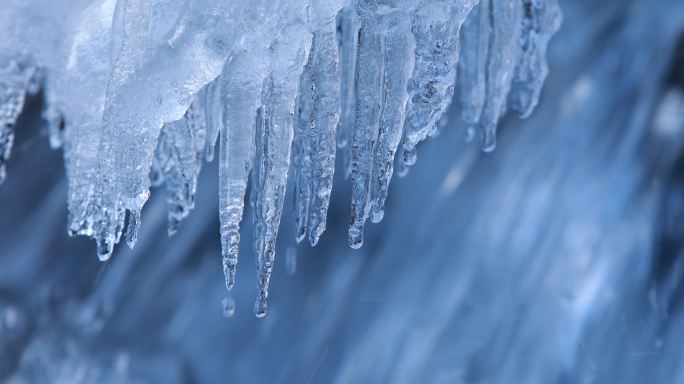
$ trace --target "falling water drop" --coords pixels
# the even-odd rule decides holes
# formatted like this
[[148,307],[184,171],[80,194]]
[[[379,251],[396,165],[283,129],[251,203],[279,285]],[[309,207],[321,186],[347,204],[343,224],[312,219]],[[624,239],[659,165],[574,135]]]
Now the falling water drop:
[[234,316],[236,309],[236,303],[233,297],[229,294],[222,300],[223,316],[227,318],[230,318]]

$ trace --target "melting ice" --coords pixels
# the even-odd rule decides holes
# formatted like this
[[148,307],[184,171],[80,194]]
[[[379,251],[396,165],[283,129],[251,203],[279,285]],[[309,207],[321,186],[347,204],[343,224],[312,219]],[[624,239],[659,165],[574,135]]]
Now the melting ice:
[[[164,185],[168,201],[168,234],[173,234],[193,208],[198,176],[204,160],[212,161],[218,141],[220,235],[227,290],[234,286],[245,200],[252,204],[259,289],[255,315],[265,316],[269,282],[275,259],[276,242],[289,176],[294,186],[296,239],[316,244],[325,229],[337,155],[353,187],[348,242],[353,249],[363,246],[365,221],[381,222],[392,174],[404,174],[416,160],[416,146],[441,128],[445,111],[455,97],[467,126],[466,136],[478,135],[484,151],[494,150],[498,122],[509,108],[522,117],[528,117],[537,104],[547,72],[546,44],[560,26],[561,12],[556,0],[294,0],[215,1],[205,0],[61,0],[9,0],[0,14],[0,152],[0,181],[13,144],[13,128],[27,93],[43,91],[51,145],[63,148],[68,178],[69,234],[95,238],[100,259],[107,260],[122,237],[133,248],[151,186]],[[234,304],[228,295],[225,313],[232,314]]]

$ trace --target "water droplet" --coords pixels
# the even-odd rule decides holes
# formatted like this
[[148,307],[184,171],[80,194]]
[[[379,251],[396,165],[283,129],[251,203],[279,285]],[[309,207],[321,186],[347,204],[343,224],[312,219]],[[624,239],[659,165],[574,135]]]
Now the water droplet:
[[223,315],[227,318],[233,317],[235,313],[236,309],[236,303],[232,295],[227,295],[222,301]]

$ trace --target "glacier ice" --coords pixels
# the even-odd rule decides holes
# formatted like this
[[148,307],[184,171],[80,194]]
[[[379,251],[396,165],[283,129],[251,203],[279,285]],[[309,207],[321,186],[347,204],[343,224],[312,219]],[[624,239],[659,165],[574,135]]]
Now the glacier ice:
[[[470,137],[478,131],[483,150],[494,149],[497,124],[509,108],[526,118],[536,106],[547,74],[546,47],[560,26],[561,13],[557,0],[268,0],[223,2],[207,0],[62,0],[8,0],[0,16],[0,85],[0,177],[2,181],[14,138],[12,130],[27,93],[43,92],[51,145],[63,148],[68,178],[69,234],[95,238],[100,259],[107,260],[123,236],[130,247],[135,246],[150,187],[165,185],[168,234],[174,234],[194,206],[198,177],[204,160],[212,160],[218,142],[220,234],[223,270],[229,292],[234,285],[246,198],[253,207],[254,242],[259,288],[254,313],[264,316],[288,178],[294,187],[296,240],[316,244],[325,229],[336,161],[341,161],[352,188],[348,243],[353,249],[363,245],[365,221],[381,222],[393,173],[403,174],[416,162],[416,146],[444,126],[444,115],[455,94]],[[225,303],[227,314],[235,310],[230,294]]]

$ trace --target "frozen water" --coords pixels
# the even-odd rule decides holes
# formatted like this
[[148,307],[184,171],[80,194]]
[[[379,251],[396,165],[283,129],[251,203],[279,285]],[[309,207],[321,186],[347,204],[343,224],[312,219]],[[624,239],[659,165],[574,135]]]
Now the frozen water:
[[[420,156],[406,179],[393,179],[382,224],[367,227],[362,249],[353,251],[347,247],[350,182],[345,180],[347,147],[339,147],[325,233],[314,248],[294,244],[297,236],[293,165],[283,208],[267,316],[256,322],[252,317],[254,290],[253,240],[252,208],[245,204],[240,223],[242,261],[231,294],[236,303],[221,308],[226,292],[218,259],[220,253],[217,185],[229,179],[219,177],[219,150],[213,163],[204,163],[198,178],[193,211],[183,219],[174,237],[167,240],[169,191],[156,170],[150,177],[152,194],[143,211],[135,249],[119,245],[108,263],[89,256],[94,244],[86,239],[65,237],[67,182],[62,177],[61,151],[50,151],[41,124],[39,98],[29,97],[15,128],[16,138],[8,168],[9,177],[0,190],[0,382],[91,382],[406,383],[684,383],[684,288],[682,273],[684,262],[684,151],[684,3],[679,0],[561,0],[565,21],[549,47],[549,73],[539,105],[529,119],[518,121],[512,95],[517,88],[514,72],[507,113],[498,124],[498,149],[489,155],[462,141],[462,84],[457,81],[447,123],[438,122],[440,137],[418,145]],[[254,108],[229,108],[254,125],[261,106],[261,75],[237,91],[259,83],[255,98],[233,98],[254,103]],[[347,10],[334,16],[340,37],[356,27]],[[395,157],[394,174],[405,171],[403,135]],[[193,98],[207,100],[220,75]],[[294,100],[293,144],[297,140],[299,99]],[[341,83],[350,59],[339,49]],[[296,254],[296,276],[286,276],[289,258]],[[339,127],[344,124],[345,94],[341,88]],[[243,62],[266,64],[267,54],[250,50],[258,59]],[[262,66],[246,65],[241,73],[262,74]],[[461,78],[466,48],[462,48],[456,77]],[[207,122],[205,142],[212,142],[212,123]],[[465,33],[479,5],[466,17]],[[220,112],[220,121],[241,117]],[[186,124],[187,109],[175,122]],[[258,47],[245,38],[242,47]],[[71,2],[45,1],[44,6]],[[478,71],[486,80],[487,66]],[[231,139],[232,149],[244,148]],[[238,165],[235,172],[251,173]]]
[[249,185],[254,215],[254,247],[259,285],[256,315],[264,315],[289,174],[294,186],[296,240],[316,244],[325,230],[338,151],[352,187],[349,245],[354,249],[363,246],[365,221],[381,222],[395,166],[401,175],[416,161],[416,145],[438,131],[458,86],[465,123],[479,131],[483,150],[494,148],[497,124],[509,107],[525,118],[535,108],[547,73],[546,46],[560,25],[561,12],[556,0],[269,0],[220,2],[208,0],[74,0],[59,5],[45,0],[11,1],[3,7],[1,32],[4,37],[0,59],[0,181],[13,144],[12,128],[27,94],[43,86],[52,145],[63,147],[68,177],[69,233],[95,238],[100,260],[108,260],[122,237],[134,248],[151,186],[165,185],[168,205],[167,226],[169,235],[176,233],[194,205],[198,178],[204,159],[213,160],[215,142],[219,142],[219,212],[223,267],[228,291],[234,286],[245,201]]

